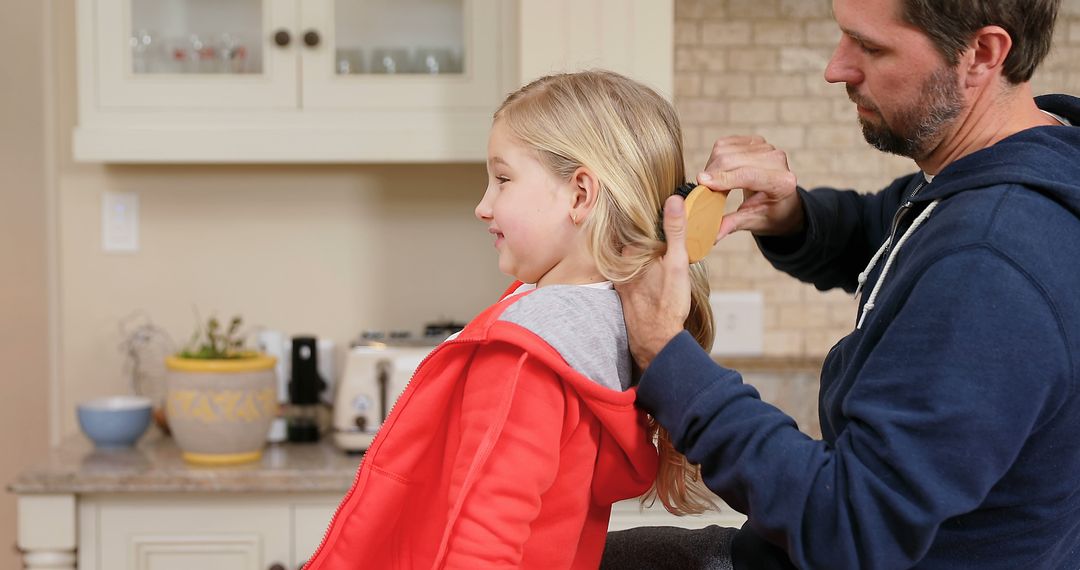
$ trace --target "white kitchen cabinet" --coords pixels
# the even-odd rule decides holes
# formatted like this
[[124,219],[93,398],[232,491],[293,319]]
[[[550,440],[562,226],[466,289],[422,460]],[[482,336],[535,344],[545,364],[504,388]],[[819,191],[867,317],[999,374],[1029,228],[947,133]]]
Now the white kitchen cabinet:
[[[340,499],[340,494],[235,494],[224,496],[173,493],[169,494],[110,494],[81,496],[78,505],[78,570],[290,570],[299,568],[316,550]],[[643,511],[637,499],[614,504],[609,529],[620,530],[641,526],[678,526],[686,528],[700,528],[712,524],[740,527],[745,517],[727,508],[721,512],[689,517],[672,517],[658,503]]]
[[221,496],[180,494],[136,495],[92,495],[81,497],[79,504],[78,569],[83,570],[234,570],[290,570],[298,568],[315,550],[340,497],[336,495],[294,495],[266,494]]
[[604,66],[640,79],[671,95],[673,0],[229,0],[77,0],[77,59],[79,115],[72,143],[76,160],[112,162],[451,162],[484,160],[491,114],[507,93],[524,81],[546,72]]
[[[315,551],[341,498],[341,493],[254,493],[204,494],[176,492],[91,494],[35,496],[20,496],[20,546],[24,549],[27,568],[64,568],[84,570],[288,570],[298,569]],[[638,500],[633,499],[614,504],[609,525],[610,530],[622,530],[639,526],[675,526],[698,529],[711,524],[733,527],[741,526],[746,517],[728,508],[698,516],[673,517],[657,503],[643,510]]]

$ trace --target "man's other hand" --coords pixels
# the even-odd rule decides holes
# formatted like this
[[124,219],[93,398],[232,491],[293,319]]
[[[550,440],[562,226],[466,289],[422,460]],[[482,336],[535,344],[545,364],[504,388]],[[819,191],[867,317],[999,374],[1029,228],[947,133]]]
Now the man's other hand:
[[743,201],[735,212],[725,215],[717,239],[739,230],[748,230],[757,235],[788,235],[800,231],[804,224],[802,205],[796,189],[796,178],[789,168],[786,153],[776,148],[759,136],[729,136],[715,141],[706,169],[698,176],[698,183],[726,194],[735,188],[744,190]]

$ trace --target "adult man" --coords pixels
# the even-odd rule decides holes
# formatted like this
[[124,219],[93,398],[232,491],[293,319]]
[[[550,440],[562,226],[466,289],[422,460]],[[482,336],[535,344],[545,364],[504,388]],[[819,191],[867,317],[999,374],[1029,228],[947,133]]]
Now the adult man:
[[[913,158],[923,172],[899,179],[877,194],[797,189],[784,155],[757,137],[718,140],[701,181],[717,191],[746,188],[744,204],[726,219],[720,235],[750,229],[772,265],[822,289],[839,287],[860,293],[855,329],[832,349],[822,371],[819,403],[823,442],[800,435],[791,419],[760,400],[735,372],[716,365],[680,328],[689,303],[680,199],[669,199],[664,221],[670,250],[642,279],[620,288],[632,350],[643,371],[637,401],[670,431],[677,447],[702,466],[707,485],[750,519],[732,541],[734,568],[800,567],[805,568],[1080,568],[1080,249],[1080,128],[1080,101],[1063,95],[1033,100],[1028,80],[1048,49],[1060,0],[833,0],[834,14],[843,34],[824,75],[829,82],[845,82],[868,141],[879,149]],[[653,540],[659,534],[644,529],[611,535],[605,562],[609,568],[639,540]],[[664,557],[674,559],[703,535],[675,532]]]

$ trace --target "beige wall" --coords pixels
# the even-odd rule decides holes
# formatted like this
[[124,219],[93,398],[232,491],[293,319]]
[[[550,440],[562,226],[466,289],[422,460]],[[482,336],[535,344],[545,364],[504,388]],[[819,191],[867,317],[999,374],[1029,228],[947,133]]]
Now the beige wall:
[[[828,85],[823,78],[824,67],[839,36],[829,0],[676,0],[676,103],[684,126],[688,169],[693,173],[703,167],[715,138],[732,134],[759,134],[789,153],[790,164],[803,186],[828,185],[876,192],[895,177],[915,170],[912,161],[874,151],[862,139],[854,109],[841,85]],[[840,291],[823,293],[776,272],[761,258],[748,234],[737,234],[719,244],[711,256],[713,290],[761,290],[765,301],[765,352],[771,355],[821,356],[853,326],[855,307],[852,297]],[[1080,0],[1064,0],[1051,58],[1043,65],[1033,82],[1037,93],[1058,92],[1080,94]]]
[[[47,2],[4,2],[0,7],[0,53],[8,54],[0,59],[0,240],[0,401],[5,403],[0,419],[0,448],[4,456],[0,464],[0,482],[6,488],[22,467],[41,458],[47,449],[48,433],[47,246],[46,217],[47,178],[46,173],[46,19]],[[15,541],[15,497],[5,492],[0,497],[0,568],[22,567],[13,548]]]

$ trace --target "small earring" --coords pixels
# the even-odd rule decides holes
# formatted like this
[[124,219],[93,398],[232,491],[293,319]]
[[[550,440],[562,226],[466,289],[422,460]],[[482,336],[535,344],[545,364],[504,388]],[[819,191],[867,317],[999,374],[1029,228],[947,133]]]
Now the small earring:
[[575,213],[571,212],[570,215],[571,220],[574,225],[577,225],[578,221],[576,217]]

